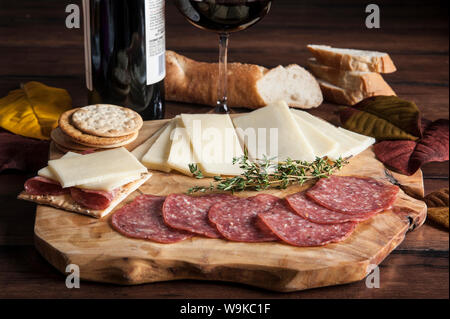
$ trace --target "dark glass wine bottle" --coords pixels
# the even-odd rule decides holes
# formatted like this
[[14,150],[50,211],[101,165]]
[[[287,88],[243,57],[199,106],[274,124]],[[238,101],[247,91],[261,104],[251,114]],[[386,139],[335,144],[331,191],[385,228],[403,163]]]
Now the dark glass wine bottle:
[[86,78],[89,104],[112,104],[128,107],[138,112],[145,120],[160,119],[164,117],[165,39],[165,23],[164,19],[165,7],[165,0],[83,0],[85,35],[85,48]]

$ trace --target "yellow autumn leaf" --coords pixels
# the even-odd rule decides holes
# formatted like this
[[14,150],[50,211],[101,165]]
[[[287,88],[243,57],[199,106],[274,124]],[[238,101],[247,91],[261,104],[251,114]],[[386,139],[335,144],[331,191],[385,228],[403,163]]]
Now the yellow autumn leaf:
[[22,84],[20,89],[11,91],[8,95],[0,99],[0,126],[9,131],[19,135],[40,139],[49,139],[51,130],[57,127],[59,117],[62,113],[71,108],[72,104],[71,98],[66,90],[47,86],[39,82],[29,82],[25,84]]

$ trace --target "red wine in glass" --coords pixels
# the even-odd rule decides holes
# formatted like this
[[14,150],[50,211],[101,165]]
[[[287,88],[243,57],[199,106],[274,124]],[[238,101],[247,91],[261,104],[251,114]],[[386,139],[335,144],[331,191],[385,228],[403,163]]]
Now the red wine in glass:
[[269,12],[273,0],[174,0],[177,7],[190,23],[199,28],[218,33],[220,40],[219,71],[218,100],[215,113],[229,113],[230,111],[227,105],[227,51],[229,34],[235,32],[244,30],[260,21]]

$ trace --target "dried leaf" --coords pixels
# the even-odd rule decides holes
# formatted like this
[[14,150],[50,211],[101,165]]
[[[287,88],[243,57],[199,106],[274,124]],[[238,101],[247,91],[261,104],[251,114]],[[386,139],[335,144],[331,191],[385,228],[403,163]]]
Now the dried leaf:
[[23,136],[41,139],[49,139],[51,130],[56,127],[59,116],[65,111],[71,108],[72,102],[70,97],[66,90],[57,88],[50,87],[38,82],[28,82],[19,89],[11,91],[7,96],[0,99],[0,126],[9,131]]
[[374,151],[378,159],[390,168],[404,175],[412,175],[423,165],[430,162],[440,161],[445,161],[449,160],[449,125],[448,120],[438,120],[428,125],[423,135],[424,137],[419,142],[409,141],[383,141],[374,145]]
[[422,136],[420,111],[415,103],[403,100],[395,96],[376,96],[365,99],[352,107],[345,107],[340,112],[340,116],[341,122],[345,128],[364,135],[371,136],[379,140],[416,140]]
[[409,172],[416,172],[422,165],[431,162],[440,162],[449,160],[449,120],[441,119],[430,124],[426,129],[423,137],[418,143],[411,157],[409,165]]
[[448,230],[449,226],[449,207],[435,207],[433,208],[429,208],[428,211],[428,218],[441,225],[447,228]]
[[409,165],[410,159],[416,147],[417,143],[414,141],[403,140],[405,141],[399,140],[401,141],[383,141],[374,145],[374,151],[378,159],[383,163],[389,168],[395,171],[405,175],[410,175],[409,169]]
[[433,192],[425,196],[425,201],[428,207],[448,207],[449,205],[449,188],[444,188],[437,191]]

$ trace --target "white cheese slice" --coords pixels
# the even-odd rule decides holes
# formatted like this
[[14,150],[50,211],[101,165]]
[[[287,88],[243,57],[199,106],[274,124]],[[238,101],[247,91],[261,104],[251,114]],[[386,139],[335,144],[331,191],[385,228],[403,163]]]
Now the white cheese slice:
[[121,177],[137,175],[148,171],[131,153],[124,148],[120,147],[115,149],[74,157],[48,161],[48,167],[60,183],[63,188],[96,183],[103,182],[119,176]]
[[376,142],[376,139],[372,137],[363,135],[340,127],[338,129],[345,134],[350,137],[360,142],[360,151],[354,154],[355,155],[356,155],[368,148]]
[[182,114],[181,119],[192,146],[193,155],[202,169],[202,173],[206,176],[219,175],[239,175],[243,172],[238,165],[233,165],[233,158],[243,156],[243,151],[232,122],[228,114]]
[[315,156],[321,158],[326,156],[336,150],[340,144],[335,140],[325,134],[309,122],[297,115],[294,116],[296,120],[305,137],[312,148]]
[[[53,172],[52,172],[48,166],[45,167],[41,169],[37,172],[38,176],[44,177],[53,180],[57,180],[57,178]],[[73,152],[68,152],[62,156],[61,159],[74,157],[81,156],[83,155]]]
[[294,114],[302,118],[324,133],[325,135],[339,143],[339,146],[333,151],[326,155],[332,160],[335,160],[339,158],[345,158],[357,155],[368,147],[367,142],[363,143],[359,138],[359,140],[349,134],[329,123],[304,111],[298,110],[292,110],[293,114]]
[[306,138],[294,116],[290,111],[288,106],[283,100],[274,104],[261,108],[243,116],[235,117],[233,120],[242,143],[246,145],[250,158],[255,159],[261,159],[264,155],[270,158],[275,158],[279,161],[283,161],[289,158],[294,160],[313,161],[315,157],[313,149]]
[[166,124],[159,129],[150,137],[144,142],[133,150],[131,153],[140,161],[141,161],[143,157],[161,134],[167,126],[169,124]]
[[[133,174],[131,175],[127,175],[121,176],[123,175],[114,176],[105,180],[101,182],[89,183],[91,184],[76,185],[77,188],[96,190],[101,190],[110,191],[124,185],[141,178],[141,174]],[[57,179],[56,175],[50,170],[48,166],[38,171],[38,175],[44,177],[54,180],[58,180]],[[67,158],[83,156],[84,155],[72,152],[68,152],[60,158]]]
[[173,130],[171,138],[172,142],[168,159],[168,164],[171,168],[184,174],[190,176],[192,175],[189,168],[189,164],[198,162],[195,158],[190,140],[187,131],[182,122],[181,117],[176,117],[176,128]]
[[142,157],[141,162],[147,167],[151,169],[159,170],[165,172],[170,172],[171,168],[168,166],[167,162],[170,150],[171,144],[170,136],[176,125],[175,118],[169,122],[169,123],[144,156]]

